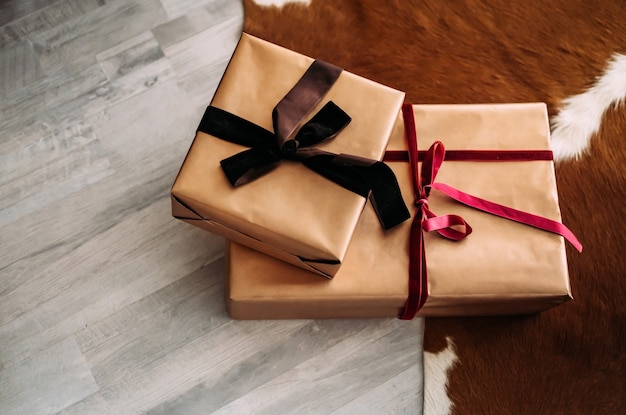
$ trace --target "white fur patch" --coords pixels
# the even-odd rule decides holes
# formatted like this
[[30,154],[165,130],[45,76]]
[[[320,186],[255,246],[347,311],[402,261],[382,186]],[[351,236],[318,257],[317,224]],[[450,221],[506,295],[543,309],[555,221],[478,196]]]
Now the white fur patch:
[[617,106],[626,100],[626,55],[614,54],[605,71],[588,90],[583,93],[564,99],[562,107],[557,115],[551,119],[551,145],[556,161],[580,157],[588,147],[591,139],[599,130],[603,115],[611,106]]
[[446,337],[447,343],[447,348],[438,353],[424,352],[424,400],[423,415],[446,415],[450,414],[453,405],[447,394],[448,372],[453,366],[458,359],[454,349],[454,343],[450,337]]
[[308,6],[309,5],[311,0],[253,0],[255,3],[261,6],[274,6],[281,7],[286,4],[291,2],[292,3],[302,3]]

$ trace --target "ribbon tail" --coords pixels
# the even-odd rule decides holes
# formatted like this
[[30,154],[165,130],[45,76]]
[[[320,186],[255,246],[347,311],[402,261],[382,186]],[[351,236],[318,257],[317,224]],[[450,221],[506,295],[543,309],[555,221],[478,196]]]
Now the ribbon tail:
[[371,188],[370,199],[377,215],[384,229],[390,229],[410,218],[410,213],[404,202],[398,182],[392,170],[386,164],[378,162],[368,168]]
[[426,301],[428,296],[427,269],[426,267],[425,252],[424,235],[422,231],[422,216],[419,212],[414,219],[411,228],[409,246],[410,253],[409,258],[409,293],[403,310],[398,319],[406,320],[410,320],[414,318],[418,311],[422,308]]
[[312,170],[339,185],[366,198],[370,197],[381,225],[386,231],[410,218],[410,214],[403,200],[399,185],[393,171],[382,162],[344,155],[339,156],[329,153],[312,156],[301,160],[303,164]]
[[430,187],[438,190],[457,201],[473,208],[501,217],[540,229],[557,234],[565,238],[578,252],[582,252],[582,245],[578,240],[571,230],[561,223],[547,218],[525,212],[495,203],[470,195],[452,187],[442,183],[433,183]]

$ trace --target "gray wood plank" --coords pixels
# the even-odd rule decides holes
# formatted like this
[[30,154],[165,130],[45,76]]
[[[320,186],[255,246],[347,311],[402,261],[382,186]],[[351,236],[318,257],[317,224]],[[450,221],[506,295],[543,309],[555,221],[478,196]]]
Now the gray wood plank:
[[[161,216],[152,207],[129,217],[127,222],[108,231],[55,262],[39,275],[35,274],[31,281],[23,282],[2,298],[3,304],[2,326],[0,326],[0,343],[7,347],[0,357],[3,365],[8,366],[27,357],[42,347],[101,319],[182,278],[208,261],[213,261],[222,254],[223,242],[212,235],[195,232],[189,233],[186,225],[173,222],[159,227],[158,220]],[[167,208],[167,200],[153,206],[161,213]],[[153,236],[152,244],[141,243],[147,233]],[[116,236],[120,231],[130,235],[121,242]],[[94,254],[103,250],[110,253],[107,258]],[[144,227],[135,226],[134,221],[141,221]],[[167,244],[160,243],[160,239],[167,239]]]
[[[127,41],[94,55],[96,63],[72,73],[57,72],[43,77],[26,89],[19,90],[7,96],[5,100],[0,102],[0,126],[8,130],[20,130],[19,122],[29,118],[35,120],[45,113],[60,113],[64,114],[78,112],[88,116],[96,114],[109,107],[147,90],[158,83],[164,83],[174,79],[174,73],[169,61],[163,58],[162,52],[155,43],[149,30],[131,38]],[[120,72],[116,65],[124,65]],[[134,66],[131,71],[129,64]],[[119,72],[110,73],[115,70]],[[142,47],[147,49],[142,51]]]
[[[45,206],[105,177],[112,174],[108,158],[94,134],[90,126],[83,121],[70,118],[52,126],[43,124],[28,137],[21,135],[18,139],[31,142],[26,146],[16,146],[14,151],[0,154],[0,184],[3,188],[3,196],[0,202],[0,226],[22,219]],[[54,131],[48,131],[51,126]]]
[[[172,317],[175,311],[168,311],[170,324],[163,326],[158,320],[146,322],[140,330],[144,337],[139,339],[134,334],[128,339],[116,339],[115,342],[125,348],[142,348],[141,344],[163,338],[168,340],[157,342],[174,349],[154,357],[142,354],[145,360],[139,359],[138,364],[142,364],[141,370],[134,370],[136,366],[130,362],[137,360],[136,354],[132,352],[107,360],[94,367],[94,372],[101,383],[105,385],[99,393],[113,406],[129,408],[133,412],[143,412],[165,401],[184,394],[195,385],[213,381],[227,376],[232,370],[233,365],[257,353],[259,349],[271,348],[278,342],[284,341],[306,323],[301,321],[277,322],[236,322],[229,319],[224,312],[213,314],[203,323],[203,327],[213,326],[213,329],[200,337],[196,337],[177,348],[172,347],[190,332],[176,329],[182,321]],[[173,413],[192,413],[196,412],[169,412]],[[162,328],[165,332],[159,337]],[[198,328],[190,327],[194,332]],[[129,395],[129,389],[134,391]]]
[[214,93],[241,34],[241,21],[237,18],[230,18],[219,24],[211,27],[197,34],[172,45],[164,49],[165,54],[172,64],[179,80],[180,85],[197,105],[208,105]]
[[333,415],[347,415],[373,413],[375,414],[404,415],[410,415],[418,413],[423,401],[422,376],[421,364],[416,364],[401,372],[373,389],[363,388],[364,393],[331,413]]
[[152,32],[143,32],[138,35],[120,43],[112,48],[106,50],[97,54],[96,58],[100,64],[109,81],[122,77],[136,71],[143,69],[149,64],[164,57],[163,53],[157,41],[152,34]]
[[7,135],[19,132],[23,127],[51,115],[58,118],[77,113],[82,115],[82,108],[91,101],[107,95],[106,90],[101,89],[107,82],[106,76],[98,64],[94,64],[70,75],[62,72],[44,76],[27,87],[17,90],[0,101],[0,127]]
[[[97,392],[72,405],[65,408],[57,413],[57,415],[83,415],[87,414],[108,415],[119,415],[121,412],[120,408],[115,408],[100,395],[101,394]],[[126,411],[126,413],[131,413],[133,412]]]
[[[175,82],[156,83],[148,88],[145,93],[132,97],[97,114],[88,118],[98,136],[102,138],[102,144],[116,168],[124,168],[131,177],[140,176],[146,178],[147,173],[153,177],[166,174],[173,180],[193,138],[204,108],[194,104]],[[170,155],[156,160],[153,154],[165,147],[170,147]],[[157,171],[152,170],[156,165],[167,166],[169,162],[173,163],[168,168]],[[148,102],[155,102],[159,105],[144,105]],[[141,123],[136,122],[139,117]]]
[[[403,360],[413,360],[420,351],[419,345],[406,336],[406,331],[419,325],[418,321],[399,326],[398,321],[388,320],[335,320],[313,321],[296,332],[288,339],[276,345],[270,350],[261,350],[233,367],[228,374],[197,386],[172,401],[163,403],[149,411],[150,415],[177,413],[207,413],[226,414],[235,413],[276,414],[306,413],[325,414],[353,399],[372,384],[378,385],[399,372]],[[416,400],[412,408],[419,407]]]
[[168,19],[172,20],[187,14],[192,10],[197,9],[201,6],[205,6],[212,3],[210,0],[160,0],[163,6],[167,13]]
[[0,85],[0,98],[4,97],[19,90],[40,79],[44,76],[37,58],[31,44],[26,41],[21,41],[10,47],[0,49],[0,71],[3,75]]
[[0,3],[0,26],[34,12],[43,8],[47,5],[48,1],[44,0],[30,0],[32,1],[10,2],[6,2]]
[[81,400],[98,389],[97,385],[74,338],[70,336],[42,350],[25,361],[20,365],[2,369],[0,373],[0,413],[15,415],[43,415],[55,413]]
[[161,4],[158,0],[112,0],[89,13],[83,14],[60,25],[32,36],[31,39],[44,71],[49,75],[58,71],[71,72],[77,72],[96,63],[96,53],[108,49],[127,39],[152,28],[166,21],[166,16]]
[[32,35],[60,25],[76,17],[96,9],[104,4],[105,0],[58,0],[54,1],[44,0],[37,0],[33,2],[28,1],[5,1],[1,7],[19,8],[21,10],[11,18],[9,13],[0,12],[0,48],[8,47],[20,41],[27,39]]
[[[101,263],[125,264],[115,262],[115,256],[90,256],[90,250],[109,252],[113,248],[134,252],[133,243],[150,247],[146,242],[171,229],[187,238],[198,234],[195,230],[188,234],[190,226],[173,220],[169,212],[168,191],[191,138],[194,123],[182,112],[177,117],[169,118],[175,106],[183,106],[187,98],[179,93],[180,100],[176,99],[177,86],[171,83],[156,88],[145,96],[128,100],[102,118],[95,119],[96,130],[107,142],[105,148],[120,150],[110,156],[116,173],[103,180],[46,207],[46,216],[35,215],[27,221],[9,223],[0,234],[5,249],[1,255],[6,266],[1,270],[7,281],[1,298],[5,312],[1,319],[14,317],[36,305],[23,300],[34,289],[37,301],[42,301],[55,294],[55,288],[64,289],[57,278],[69,278],[50,271],[50,262],[55,263],[54,257],[65,255],[65,260],[54,266],[61,272],[72,266],[72,275],[84,284],[86,291],[96,280],[83,277],[94,272],[90,267],[103,271]],[[134,125],[131,108],[135,108],[143,102],[155,100],[165,96],[169,105],[154,108],[145,117],[151,120],[149,127],[144,124]],[[211,252],[211,244],[205,244],[212,235],[203,233],[195,252]],[[41,235],[38,230],[51,220],[47,215],[54,218],[56,226]],[[189,253],[195,250],[183,244],[186,261],[190,259]],[[138,238],[124,237],[122,245],[115,239],[126,233]],[[22,281],[21,277],[26,273],[33,277],[33,281]],[[221,239],[214,239],[222,252]],[[147,227],[143,232],[135,220]],[[173,270],[171,267],[160,267],[161,271]],[[38,286],[47,287],[40,295]],[[185,129],[174,122],[178,118]],[[37,235],[37,238],[26,238],[26,235]],[[168,240],[172,240],[172,236],[163,236]],[[45,281],[51,279],[50,288]],[[123,184],[134,183],[130,188]],[[89,261],[80,260],[86,255]],[[77,266],[75,262],[88,267]]]
[[[177,87],[175,83],[153,85],[155,90],[125,101],[116,109],[94,116],[91,120],[96,134],[103,138],[99,141],[105,149],[116,173],[75,193],[46,206],[44,215],[30,215],[28,221],[12,222],[0,228],[0,241],[4,249],[0,252],[2,260],[1,272],[5,275],[21,275],[25,272],[37,273],[39,260],[43,264],[51,258],[62,255],[83,244],[95,235],[112,227],[131,213],[142,209],[160,199],[167,198],[169,189],[190,143],[202,109],[189,107],[187,97]],[[164,106],[147,106],[145,102],[165,102]],[[145,116],[146,123],[135,123],[136,116]],[[45,233],[39,231],[51,221],[55,223],[53,227],[48,226]],[[137,108],[143,109],[144,115],[133,111]],[[125,165],[121,160],[125,158],[129,162]],[[164,219],[170,215],[164,212]]]
[[242,4],[231,0],[214,0],[216,1],[204,2],[204,6],[195,8],[186,14],[171,20],[158,26],[153,29],[154,35],[163,49],[167,48],[207,29],[227,21],[233,21],[238,28],[241,24],[241,16],[243,12]]
[[228,318],[224,315],[224,301],[215,301],[223,291],[223,280],[217,276],[223,271],[224,263],[222,259],[196,270],[182,279],[178,280],[77,332],[76,336],[82,351],[93,370],[96,379],[102,384],[117,384],[120,379],[133,372],[136,367],[145,367],[166,358],[169,353],[228,323]]

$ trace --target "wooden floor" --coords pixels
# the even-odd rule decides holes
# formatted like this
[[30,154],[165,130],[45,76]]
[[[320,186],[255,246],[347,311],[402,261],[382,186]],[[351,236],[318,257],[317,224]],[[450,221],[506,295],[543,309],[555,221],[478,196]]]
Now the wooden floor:
[[171,218],[168,193],[204,109],[209,102],[242,30],[243,5],[233,0],[0,0],[0,415],[69,414],[421,414],[422,386],[422,320],[232,321],[225,312],[223,240]]

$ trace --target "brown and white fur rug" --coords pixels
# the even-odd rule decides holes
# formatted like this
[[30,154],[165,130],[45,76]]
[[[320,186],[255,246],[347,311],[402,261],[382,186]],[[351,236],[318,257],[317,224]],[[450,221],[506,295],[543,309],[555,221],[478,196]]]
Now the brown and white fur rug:
[[574,301],[535,316],[487,318],[427,318],[425,336],[425,414],[622,414],[626,407],[626,177],[626,108],[623,104],[626,94],[626,3],[622,0],[587,1],[583,0],[470,0],[456,1],[300,0],[291,2],[276,0],[245,0],[244,31],[305,54],[329,61],[350,71],[407,92],[407,101],[421,104],[488,103],[546,101],[552,124],[552,145],[557,161],[557,176],[563,220],[575,232],[586,248],[582,256],[569,249],[568,258]]

